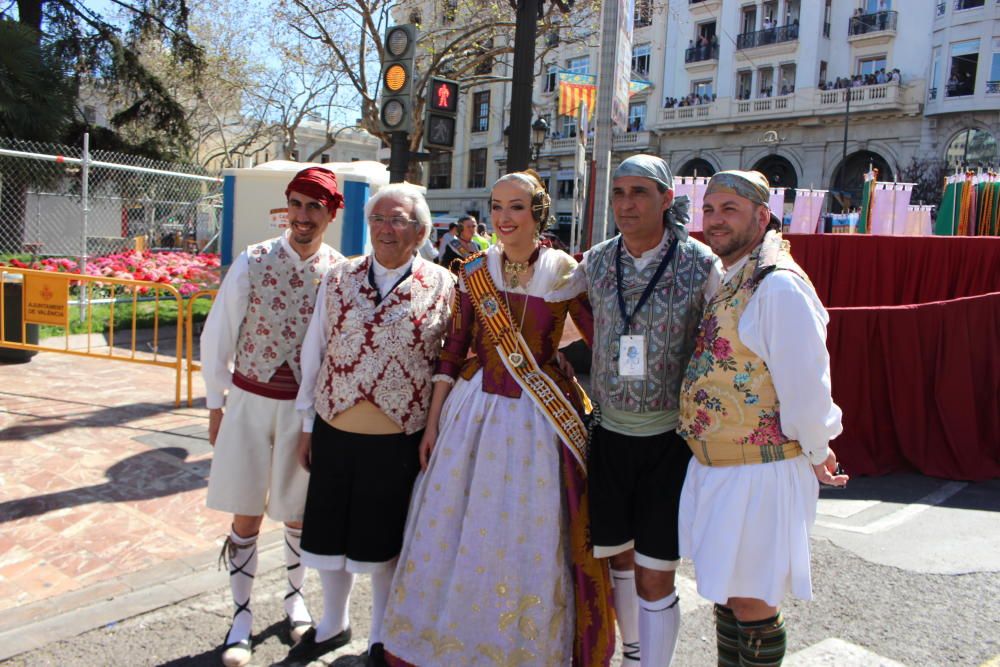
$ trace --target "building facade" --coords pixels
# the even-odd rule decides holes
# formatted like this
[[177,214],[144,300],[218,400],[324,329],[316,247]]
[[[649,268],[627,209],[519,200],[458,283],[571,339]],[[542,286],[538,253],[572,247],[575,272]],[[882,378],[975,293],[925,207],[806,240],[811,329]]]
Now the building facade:
[[[639,151],[664,157],[678,175],[709,175],[717,170],[738,168],[763,170],[774,186],[786,187],[789,203],[796,187],[830,190],[826,206],[835,211],[858,205],[863,172],[878,166],[881,180],[899,180],[917,164],[947,160],[952,166],[1000,167],[1000,0],[756,0],[636,0],[631,77],[651,84],[630,99],[628,129],[614,134],[612,165]],[[484,81],[463,86],[456,151],[430,163],[427,171],[428,200],[435,215],[471,212],[488,221],[488,187],[504,170],[503,132],[509,123],[510,81]],[[558,72],[597,74],[599,35],[592,34],[562,46],[552,33],[540,39],[533,115],[547,119],[551,133],[535,153],[534,167],[546,178],[563,228],[571,218],[577,118],[558,115]],[[495,66],[496,78],[510,77],[510,59]],[[435,8],[424,3],[425,14]]]

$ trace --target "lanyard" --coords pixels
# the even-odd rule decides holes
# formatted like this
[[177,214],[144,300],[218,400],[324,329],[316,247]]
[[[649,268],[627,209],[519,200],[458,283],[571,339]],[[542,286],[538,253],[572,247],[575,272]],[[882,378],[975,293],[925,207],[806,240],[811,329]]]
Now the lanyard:
[[[379,305],[384,298],[382,297],[375,280],[374,273],[374,258],[368,268],[368,282],[375,292],[375,299],[376,305]],[[387,298],[412,272],[412,262],[407,268],[407,269],[386,294]]]
[[678,238],[674,238],[650,281],[646,286],[631,314],[627,313],[622,282],[622,251],[623,241],[620,236],[616,248],[616,283],[619,308],[624,321],[624,331],[629,333],[631,320],[648,299],[672,258],[678,244]]

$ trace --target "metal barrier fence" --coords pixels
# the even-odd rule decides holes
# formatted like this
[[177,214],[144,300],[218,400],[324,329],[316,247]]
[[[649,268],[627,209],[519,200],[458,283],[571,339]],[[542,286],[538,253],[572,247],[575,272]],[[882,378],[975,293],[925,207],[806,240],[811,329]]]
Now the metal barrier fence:
[[[175,373],[175,407],[180,407],[183,354],[183,333],[186,313],[181,293],[171,285],[153,282],[4,267],[0,275],[0,347],[18,350],[54,352],[172,368]],[[159,353],[161,334],[161,306],[162,302],[175,304],[176,310],[176,334],[174,357],[171,361]],[[29,342],[29,327],[46,325],[64,328],[64,343],[62,348]],[[116,310],[124,305],[130,306],[130,335],[122,343],[125,353],[116,354],[115,327]],[[70,348],[70,310],[74,307],[81,308],[80,321],[86,321],[86,344],[80,349]],[[147,341],[149,352],[139,350],[137,335],[140,310],[152,317],[151,341]],[[106,335],[107,345],[93,345],[93,333]],[[94,306],[107,306],[107,312],[95,318]],[[8,304],[7,300],[16,294],[21,304]],[[12,313],[17,315],[16,324],[9,321]],[[96,319],[98,330],[94,330]]]
[[213,303],[218,290],[214,289],[208,290],[200,290],[190,295],[185,316],[186,348],[187,388],[187,404],[189,408],[193,406],[193,372],[201,369],[200,363],[196,364],[193,359],[194,355],[194,331],[193,314],[195,301],[200,298],[210,298]]
[[85,257],[114,253],[132,246],[134,237],[145,236],[145,247],[197,251],[211,244],[217,235],[221,213],[221,179],[211,176],[198,166],[154,161],[139,156],[103,151],[89,151],[86,138],[83,147],[0,139],[0,253],[21,253],[33,255]]

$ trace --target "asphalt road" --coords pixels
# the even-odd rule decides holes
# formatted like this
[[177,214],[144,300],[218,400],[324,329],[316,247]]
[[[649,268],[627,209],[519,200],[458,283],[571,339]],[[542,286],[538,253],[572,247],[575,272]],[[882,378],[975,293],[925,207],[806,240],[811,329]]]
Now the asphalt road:
[[[787,665],[857,667],[870,665],[919,667],[1000,665],[1000,481],[972,484],[949,482],[913,475],[853,480],[847,492],[823,491],[813,542],[814,600],[808,603],[790,600],[784,608],[789,635]],[[167,665],[220,665],[217,646],[227,630],[231,611],[224,573],[219,572],[216,586],[181,602],[116,622],[11,658],[4,665],[116,666]],[[282,629],[282,572],[275,549],[270,560],[272,569],[258,578],[254,601],[256,642],[253,665],[280,663],[289,648]],[[710,606],[694,592],[692,567],[686,562],[681,568],[682,630],[675,663],[678,667],[715,665],[714,632]],[[363,665],[354,655],[363,652],[370,607],[368,581],[361,577],[350,608],[357,641],[313,664]],[[321,608],[317,578],[309,573],[307,597],[313,610]]]

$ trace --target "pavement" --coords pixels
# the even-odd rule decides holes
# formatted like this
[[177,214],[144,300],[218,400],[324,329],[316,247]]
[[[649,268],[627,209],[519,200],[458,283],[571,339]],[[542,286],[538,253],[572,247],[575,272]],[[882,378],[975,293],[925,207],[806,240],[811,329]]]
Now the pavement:
[[[230,519],[203,506],[211,453],[200,378],[195,381],[196,408],[173,406],[174,372],[165,368],[45,352],[24,364],[0,364],[0,664],[9,665],[219,665],[218,649],[232,614],[225,573],[217,569],[218,554]],[[784,609],[790,636],[786,665],[797,667],[940,666],[1000,667],[1000,480],[972,484],[909,474],[853,479],[846,491],[822,491],[813,541],[814,601],[789,600]],[[281,602],[284,584],[280,526],[266,521],[261,538],[261,565],[254,595],[255,629],[254,666],[281,662],[288,650]],[[711,605],[697,595],[692,566],[683,562],[678,579],[683,619],[675,666],[715,665]],[[354,642],[314,663],[342,666],[361,665],[370,612],[368,580],[361,576],[351,599]],[[317,613],[322,606],[315,572],[307,574],[306,599]]]

